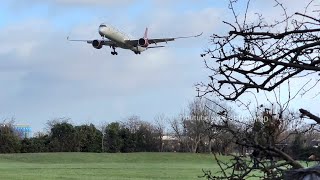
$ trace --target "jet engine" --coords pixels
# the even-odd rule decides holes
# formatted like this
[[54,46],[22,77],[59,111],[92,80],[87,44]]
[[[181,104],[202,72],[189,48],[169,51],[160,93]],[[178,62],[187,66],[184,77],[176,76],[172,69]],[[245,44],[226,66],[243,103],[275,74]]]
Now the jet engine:
[[101,49],[103,45],[101,41],[97,40],[93,40],[92,42],[92,46],[97,49]]
[[141,37],[138,41],[139,46],[144,47],[148,47],[149,44],[148,39],[142,38]]

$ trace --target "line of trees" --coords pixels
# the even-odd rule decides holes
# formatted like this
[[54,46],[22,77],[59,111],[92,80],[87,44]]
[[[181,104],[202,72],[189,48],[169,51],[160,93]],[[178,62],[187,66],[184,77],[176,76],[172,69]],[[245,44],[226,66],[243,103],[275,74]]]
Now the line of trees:
[[[112,153],[147,152],[181,152],[204,153],[217,153],[225,155],[236,152],[242,154],[250,153],[251,148],[243,148],[237,140],[242,142],[247,138],[252,139],[251,135],[260,145],[268,143],[280,143],[288,149],[287,153],[298,159],[305,159],[312,154],[316,154],[317,148],[311,146],[317,146],[318,133],[314,132],[299,134],[296,132],[302,132],[303,128],[299,119],[293,114],[282,115],[281,121],[276,121],[270,124],[279,123],[273,126],[269,126],[271,121],[265,121],[265,117],[270,116],[266,119],[276,119],[270,115],[261,106],[256,118],[239,118],[233,110],[213,101],[202,99],[196,99],[190,102],[186,110],[178,116],[169,120],[164,115],[160,115],[155,118],[153,122],[143,121],[137,116],[132,116],[121,122],[112,122],[98,128],[94,124],[73,125],[69,119],[59,119],[47,122],[47,133],[37,133],[34,137],[21,139],[15,131],[13,126],[13,122],[3,123],[0,127],[0,153],[14,153],[59,152],[108,152]],[[274,139],[271,138],[269,131],[273,133]]]
[[139,152],[167,152],[171,151],[180,152],[210,152],[214,149],[221,151],[220,149],[227,149],[224,147],[220,148],[219,146],[231,144],[223,141],[227,141],[226,137],[217,140],[219,136],[215,135],[215,145],[212,145],[213,140],[213,136],[212,132],[206,130],[209,124],[207,122],[213,115],[206,107],[208,103],[201,100],[197,99],[190,103],[187,109],[180,115],[170,120],[163,115],[159,115],[155,117],[154,121],[150,122],[141,120],[138,116],[132,116],[121,122],[112,122],[103,126],[98,128],[92,124],[74,125],[70,123],[70,119],[58,119],[47,122],[47,133],[36,133],[33,137],[21,139],[14,130],[13,121],[2,124],[0,128],[0,153],[15,153],[20,152],[24,153],[47,152]]
[[139,120],[139,117],[131,116],[126,123],[117,122],[113,122],[100,129],[96,128],[93,124],[76,126],[70,123],[68,119],[55,120],[48,123],[49,127],[48,133],[37,133],[34,137],[21,139],[15,131],[12,122],[3,124],[0,128],[0,153],[17,153],[19,152],[24,153],[47,152],[140,152],[161,151],[161,147],[159,145],[160,134],[154,126],[147,122]]

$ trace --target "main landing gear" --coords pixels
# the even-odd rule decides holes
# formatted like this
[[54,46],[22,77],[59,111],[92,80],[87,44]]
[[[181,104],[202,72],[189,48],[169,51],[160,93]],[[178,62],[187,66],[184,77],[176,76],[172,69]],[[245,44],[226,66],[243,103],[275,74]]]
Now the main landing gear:
[[115,46],[109,46],[114,50],[110,53],[113,55],[118,55],[118,54],[115,50]]
[[141,52],[137,51],[133,52],[136,54],[141,54]]

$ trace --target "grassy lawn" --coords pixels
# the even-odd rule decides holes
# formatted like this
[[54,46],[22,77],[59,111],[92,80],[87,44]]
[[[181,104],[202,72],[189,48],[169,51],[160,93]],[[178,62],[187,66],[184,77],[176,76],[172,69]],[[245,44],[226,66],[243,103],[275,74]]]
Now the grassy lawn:
[[208,154],[173,153],[127,153],[119,154],[97,153],[37,153],[33,154],[0,154],[0,179],[20,180],[23,179],[29,180],[40,179],[134,179],[179,179],[183,180],[192,179],[197,179],[198,175],[202,175],[202,169],[208,169],[213,170],[218,168],[213,156]]

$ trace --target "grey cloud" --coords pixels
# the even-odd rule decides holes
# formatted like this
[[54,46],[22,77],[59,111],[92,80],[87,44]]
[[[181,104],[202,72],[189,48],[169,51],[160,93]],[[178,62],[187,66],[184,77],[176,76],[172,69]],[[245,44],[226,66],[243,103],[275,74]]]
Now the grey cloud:
[[22,2],[23,1],[17,0],[13,0],[12,2],[11,0],[11,5],[16,7],[29,6],[35,4],[39,4],[48,3],[52,5],[54,5],[58,7],[71,6],[127,6],[135,2],[131,0],[116,0],[118,1],[110,0],[30,0]]
[[110,5],[120,5],[129,4],[133,2],[132,0],[116,0],[118,1],[110,0],[45,0],[48,2],[57,3],[55,4],[70,5]]

